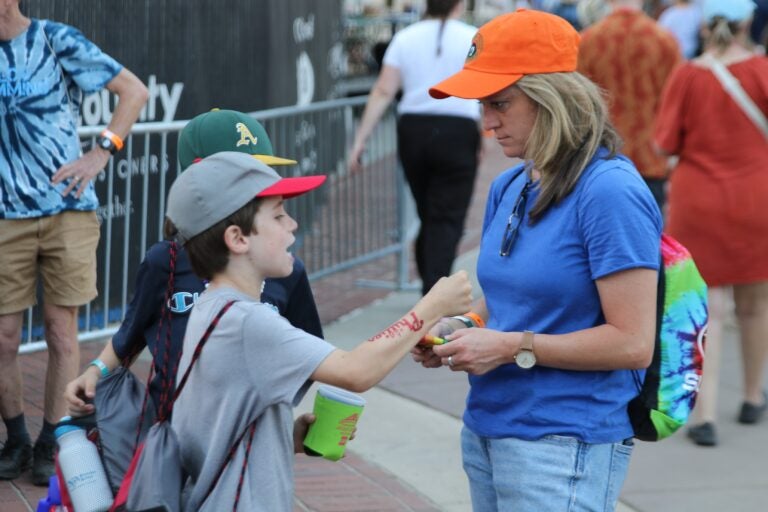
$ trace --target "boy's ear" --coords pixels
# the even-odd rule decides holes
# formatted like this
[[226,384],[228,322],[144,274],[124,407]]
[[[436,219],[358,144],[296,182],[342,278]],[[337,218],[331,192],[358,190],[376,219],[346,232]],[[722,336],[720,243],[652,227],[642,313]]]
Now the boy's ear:
[[244,235],[239,226],[233,224],[227,227],[224,232],[223,236],[225,244],[231,253],[240,254],[247,252],[249,244],[248,237]]

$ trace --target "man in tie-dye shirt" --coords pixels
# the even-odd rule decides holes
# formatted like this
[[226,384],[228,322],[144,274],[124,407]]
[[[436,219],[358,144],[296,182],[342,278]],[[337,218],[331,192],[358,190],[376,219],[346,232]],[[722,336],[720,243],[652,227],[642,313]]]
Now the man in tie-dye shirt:
[[[122,145],[147,98],[147,90],[140,80],[69,25],[28,18],[19,11],[19,0],[0,0],[0,411],[8,436],[0,455],[0,479],[14,479],[32,463],[32,481],[38,485],[46,485],[53,470],[54,425],[67,409],[62,397],[65,384],[77,375],[79,360],[77,341],[77,307],[96,298],[96,250],[100,230],[95,211],[98,206],[93,180]],[[43,293],[43,311],[49,355],[45,389],[44,424],[33,450],[22,408],[22,384],[17,355],[21,337],[23,311],[35,303],[39,274]],[[82,94],[106,88],[120,98],[107,128],[97,140],[99,144],[82,154],[76,129]]]

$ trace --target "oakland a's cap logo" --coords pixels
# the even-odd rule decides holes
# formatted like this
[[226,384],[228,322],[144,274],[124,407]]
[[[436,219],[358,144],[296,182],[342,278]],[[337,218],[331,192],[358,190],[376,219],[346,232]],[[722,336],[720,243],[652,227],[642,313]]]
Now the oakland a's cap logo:
[[240,135],[240,140],[236,143],[236,147],[243,145],[247,145],[251,144],[256,145],[258,144],[258,138],[254,137],[248,128],[244,123],[236,123],[235,127],[237,131]]
[[477,33],[474,37],[470,48],[466,58],[467,62],[474,60],[483,47],[483,39],[481,34]]

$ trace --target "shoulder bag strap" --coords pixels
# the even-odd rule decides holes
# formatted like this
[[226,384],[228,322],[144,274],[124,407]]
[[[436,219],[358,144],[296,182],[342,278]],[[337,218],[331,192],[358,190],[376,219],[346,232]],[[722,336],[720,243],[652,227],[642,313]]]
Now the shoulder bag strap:
[[212,320],[208,327],[196,346],[191,359],[190,363],[181,379],[176,387],[173,395],[169,402],[166,410],[161,412],[162,416],[157,420],[160,422],[165,421],[172,411],[173,405],[184,388],[191,372],[201,353],[203,347],[218,324],[221,318],[236,301],[232,300],[226,303]]
[[[161,305],[161,309],[151,363],[147,378],[140,417],[137,425],[134,452],[138,446],[139,441],[148,403],[150,386],[155,372],[157,353],[164,321],[167,322],[164,357],[165,375],[161,383],[161,393],[157,409],[162,414],[168,400],[169,391],[172,387],[175,376],[175,369],[171,373],[171,366],[169,361],[171,345],[171,332],[172,324],[170,311],[168,305],[174,290],[175,265],[177,257],[177,246],[175,242],[171,242],[169,249],[169,273],[164,300]],[[123,365],[127,368],[132,364],[138,354],[134,354],[123,361]]]
[[77,115],[77,111],[75,108],[70,92],[67,76],[61,63],[58,55],[51,44],[47,31],[47,23],[39,19],[40,31],[42,32],[45,42],[51,53],[53,58],[56,62],[56,64],[59,69],[69,108],[73,115]]
[[233,506],[233,512],[236,512],[239,501],[249,457],[256,426],[256,419],[254,419],[243,431],[233,443],[226,457],[208,488],[200,503],[204,503],[208,498],[215,488],[226,467],[234,456],[238,446],[248,433],[248,438],[245,450],[245,455],[239,478]]
[[711,69],[722,85],[724,89],[742,109],[745,113],[764,135],[768,140],[768,120],[754,102],[744,90],[738,80],[730,72],[724,64],[715,58],[709,56],[701,60]]

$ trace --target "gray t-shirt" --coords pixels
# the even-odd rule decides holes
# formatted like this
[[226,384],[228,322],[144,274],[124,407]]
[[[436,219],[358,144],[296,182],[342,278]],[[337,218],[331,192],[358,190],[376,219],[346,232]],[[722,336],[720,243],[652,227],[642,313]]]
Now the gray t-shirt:
[[225,469],[215,489],[205,503],[200,503],[234,442],[252,420],[256,419],[256,428],[238,508],[242,510],[271,512],[292,511],[294,449],[292,436],[293,408],[301,399],[309,386],[308,379],[318,366],[336,347],[293,326],[270,307],[236,290],[226,288],[203,292],[189,318],[178,374],[179,380],[188,367],[195,347],[214,317],[229,300],[238,300],[223,316],[204,347],[173,410],[172,425],[179,438],[183,468],[191,475],[186,489],[184,511],[223,510],[233,504],[245,452],[246,441],[241,442],[235,455]]

